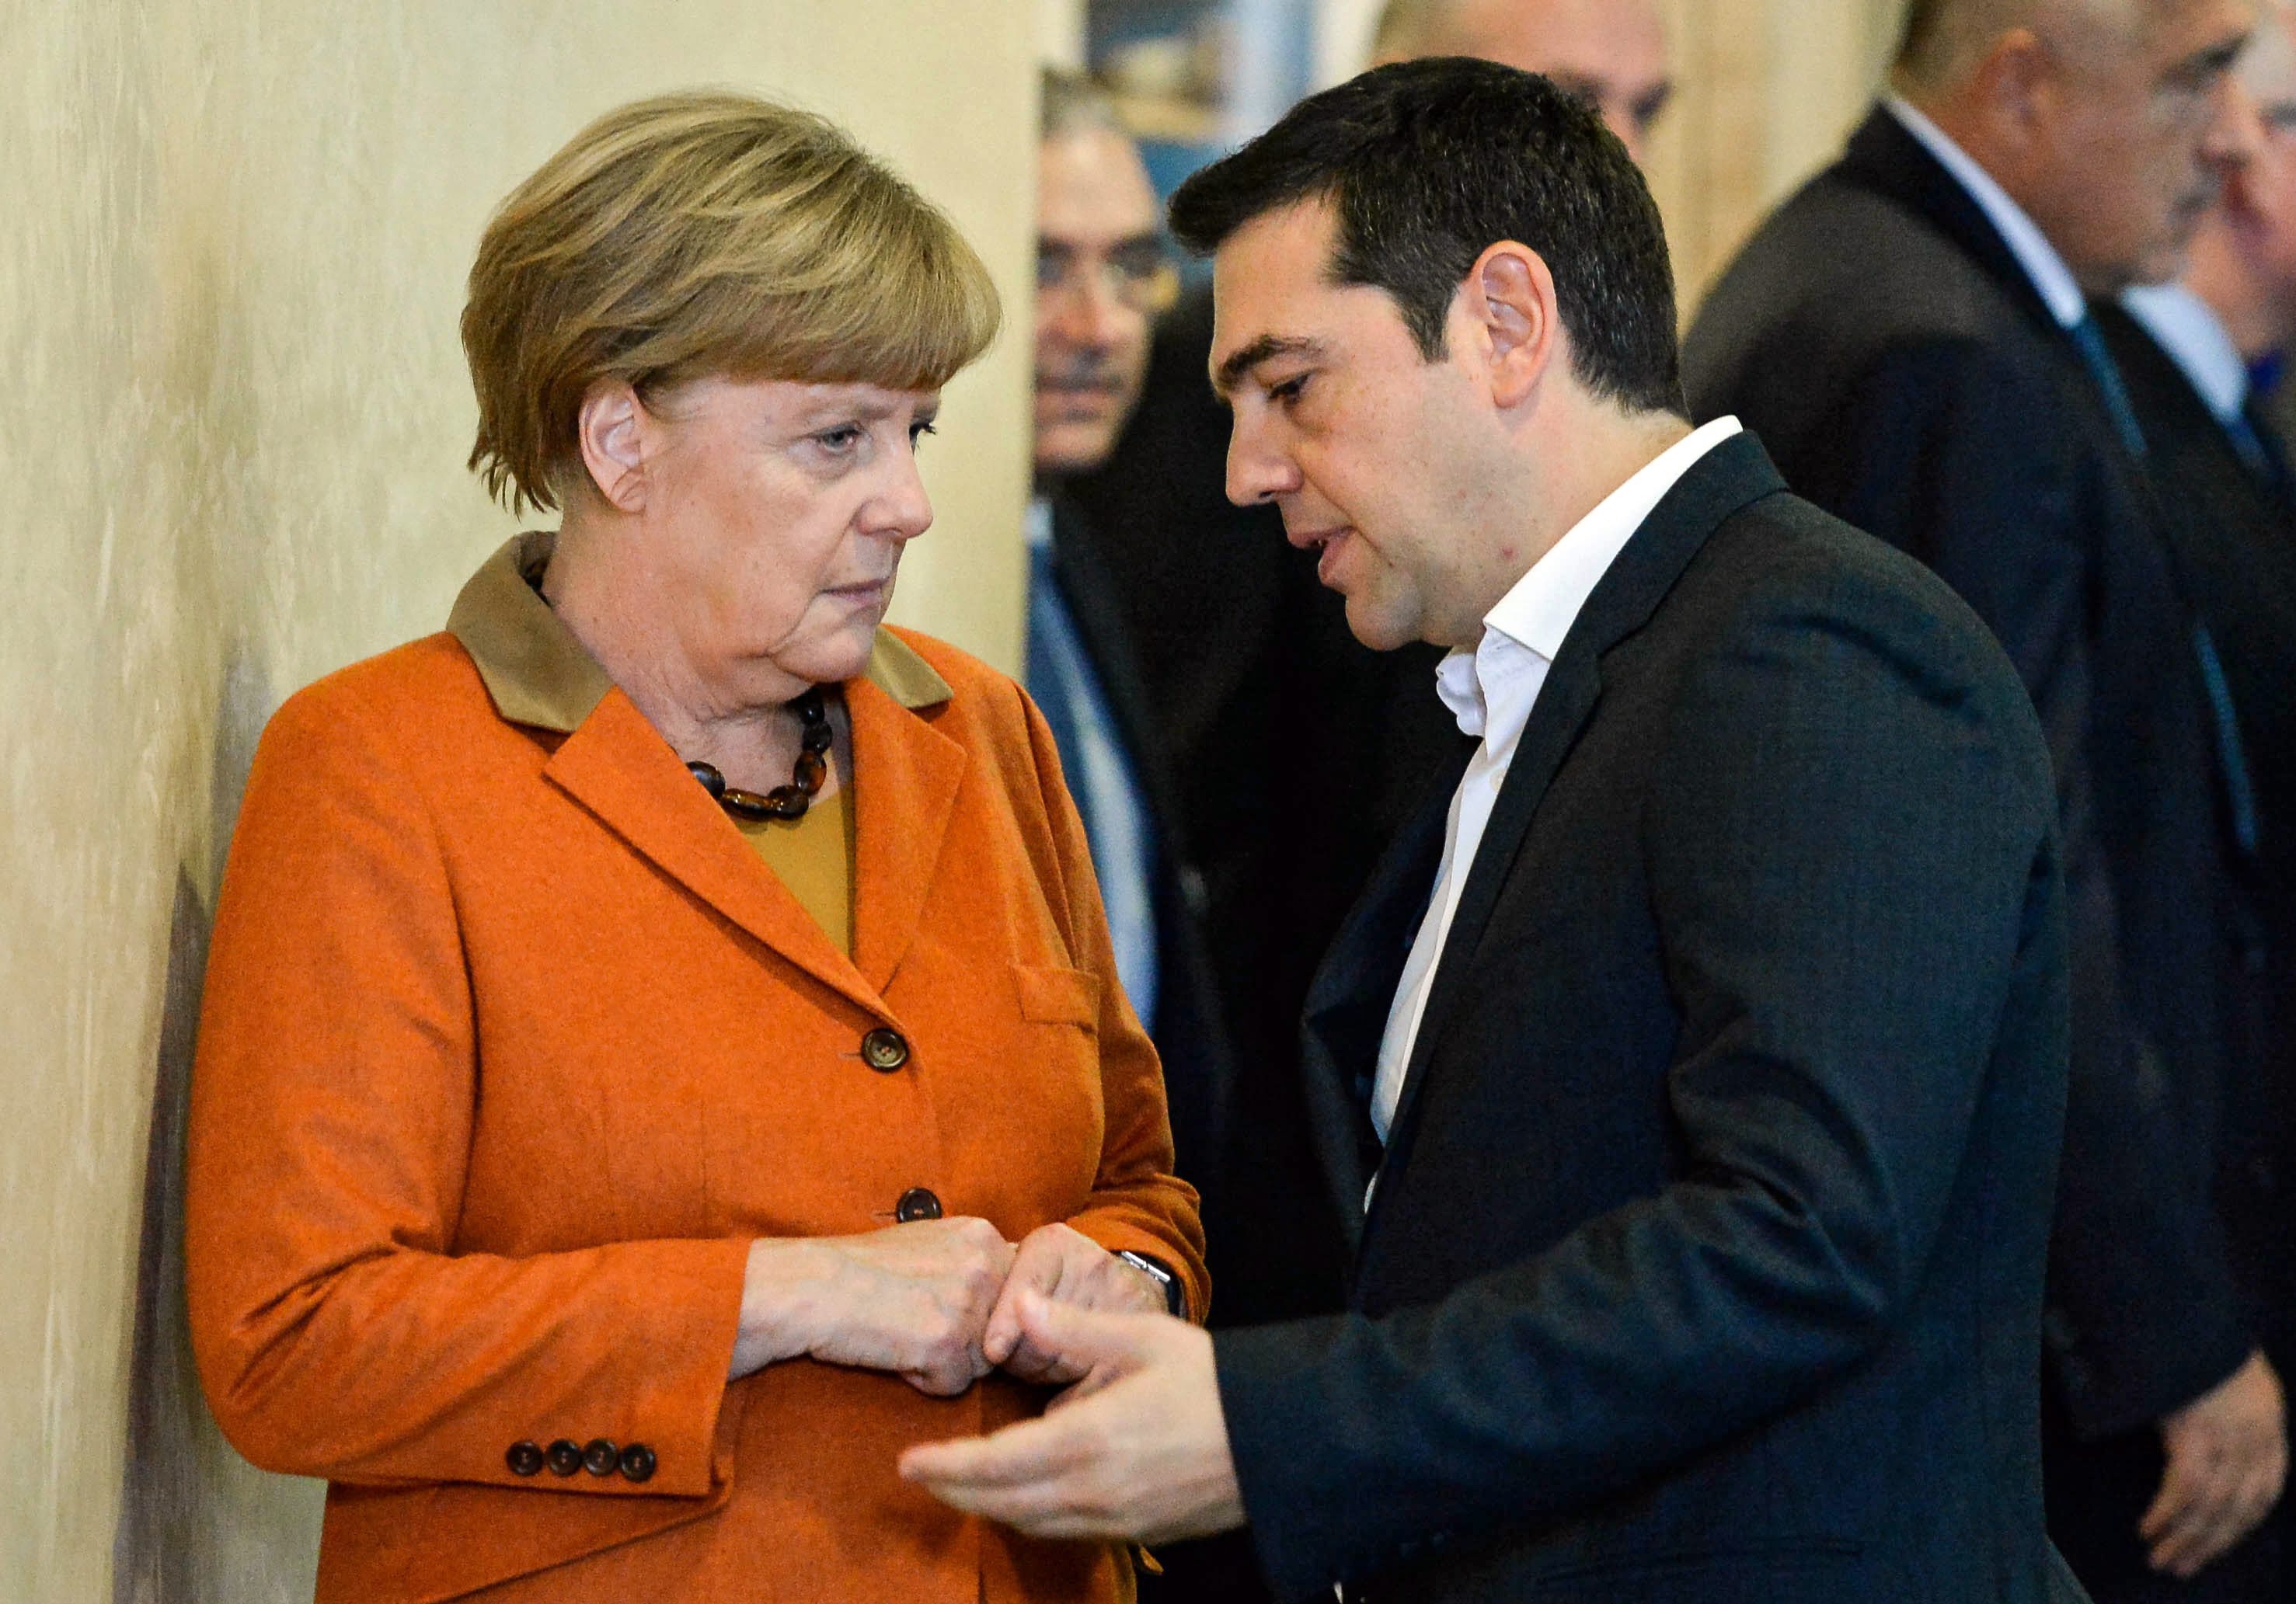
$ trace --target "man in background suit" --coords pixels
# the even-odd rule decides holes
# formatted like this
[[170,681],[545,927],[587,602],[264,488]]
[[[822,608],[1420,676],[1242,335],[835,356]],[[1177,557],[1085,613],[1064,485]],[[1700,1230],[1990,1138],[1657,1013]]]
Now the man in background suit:
[[1148,717],[1122,612],[1062,490],[1066,480],[1102,461],[1138,396],[1153,309],[1169,299],[1174,276],[1146,171],[1103,94],[1077,76],[1046,72],[1041,100],[1033,447],[1036,489],[1029,511],[1029,574],[1027,685],[1055,736],[1064,777],[1084,822],[1125,987],[1162,1057],[1179,1168],[1211,1200],[1218,1196],[1229,1068],[1223,1017],[1188,892],[1192,872]]
[[[2253,788],[2234,813],[2253,921],[2243,933],[2244,994],[2234,1021],[2248,1036],[2239,1058],[2259,1071],[2227,1079],[2196,1160],[2210,1171],[2248,1318],[2271,1363],[2284,1376],[2296,1360],[2296,1251],[2291,1248],[2289,1189],[2296,1152],[2296,493],[2284,453],[2258,401],[2251,369],[2269,369],[2296,334],[2296,37],[2288,6],[2269,4],[2237,74],[2246,137],[2244,158],[2194,241],[2191,268],[2178,284],[2132,291],[2097,314],[2131,397],[2170,516],[2169,532],[2182,577],[2217,645]],[[2253,1596],[2285,1599],[2291,1592],[2289,1502],[2284,1498],[2240,1562],[2258,1577]]]
[[1386,67],[1302,103],[1266,135],[1182,187],[1172,217],[1184,242],[1217,251],[1214,372],[1234,410],[1229,495],[1274,503],[1367,645],[1445,647],[1440,690],[1474,751],[1443,768],[1325,963],[1309,1002],[1311,1091],[1335,1204],[1357,1227],[1350,1309],[1343,1315],[1208,1336],[1169,1319],[1070,1320],[1039,1299],[1023,1310],[1041,1340],[1091,1367],[1080,1399],[989,1439],[911,1450],[903,1472],[955,1503],[1047,1535],[1159,1537],[1250,1522],[1261,1560],[1283,1599],[1604,1600],[1604,1604],[2013,1604],[2079,1596],[2044,1537],[2034,1385],[2054,1147],[2066,1081],[2064,934],[2048,753],[2015,673],[1974,615],[1915,563],[1788,495],[1759,443],[1726,419],[1694,432],[1682,417],[1671,277],[1658,210],[1616,139],[1547,81],[1491,63],[1444,58]]
[[[1134,649],[1119,579],[1104,565],[1094,513],[1071,492],[1079,477],[1101,466],[1139,398],[1153,314],[1168,302],[1177,278],[1146,170],[1104,93],[1076,74],[1047,70],[1042,82],[1034,369],[1034,495],[1030,506],[1027,684],[1054,732],[1065,778],[1083,815],[1126,986],[1162,1056],[1179,1173],[1198,1188],[1218,1248],[1208,1249],[1217,1295],[1212,1318],[1226,1322],[1252,1315],[1255,1289],[1297,1278],[1301,1235],[1267,1217],[1262,1136],[1234,1151],[1236,1076],[1219,988],[1201,927],[1202,880],[1190,861],[1188,828],[1157,736],[1152,698]],[[1232,1540],[1170,1550],[1164,1575],[1144,1578],[1143,1598],[1184,1604],[1254,1604],[1266,1599],[1246,1547]],[[1198,620],[1208,634],[1223,627],[1216,617]]]
[[[1143,398],[1104,463],[1063,487],[1080,516],[1075,536],[1106,571],[1136,644],[1155,741],[1175,781],[1176,807],[1207,888],[1206,934],[1227,1008],[1237,1066],[1229,1134],[1239,1228],[1267,1242],[1250,1279],[1220,1278],[1220,1318],[1241,1322],[1284,1319],[1338,1306],[1344,1248],[1304,1137],[1299,1074],[1299,1016],[1316,963],[1431,769],[1452,757],[1460,738],[1429,689],[1439,654],[1422,647],[1374,655],[1351,639],[1337,599],[1316,584],[1313,559],[1285,546],[1272,507],[1231,505],[1222,494],[1229,416],[1203,381],[1213,311],[1209,287],[1185,296],[1157,328]],[[1673,91],[1668,38],[1652,0],[1389,0],[1372,42],[1375,63],[1436,54],[1474,55],[1548,74],[1596,107],[1637,159]]]
[[2253,20],[2250,0],[1918,0],[1910,12],[1890,96],[1854,135],[1843,161],[1809,184],[1760,230],[1707,300],[1685,350],[1693,416],[1735,413],[1761,431],[1798,492],[1920,556],[1957,589],[2001,637],[2039,708],[2057,767],[2072,924],[2074,1066],[2047,1322],[2052,1531],[2091,1590],[2114,1599],[2243,1596],[2237,1577],[2185,1586],[2258,1523],[2276,1496],[2286,1458],[2279,1384],[2245,1321],[2210,1187],[2209,1120],[2225,1085],[2253,1073],[2233,1024],[2243,912],[2231,803],[2248,783],[2217,685],[2218,651],[2184,590],[2166,524],[2146,479],[2144,441],[2085,298],[2172,276],[2237,147],[2226,78]]

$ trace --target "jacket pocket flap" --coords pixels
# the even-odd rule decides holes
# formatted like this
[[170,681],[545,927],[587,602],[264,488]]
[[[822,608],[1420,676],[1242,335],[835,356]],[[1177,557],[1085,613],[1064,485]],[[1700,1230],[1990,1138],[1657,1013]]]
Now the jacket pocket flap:
[[1058,967],[1015,965],[1021,1011],[1024,1019],[1039,1023],[1070,1023],[1088,1027],[1098,1026],[1102,981],[1089,972]]

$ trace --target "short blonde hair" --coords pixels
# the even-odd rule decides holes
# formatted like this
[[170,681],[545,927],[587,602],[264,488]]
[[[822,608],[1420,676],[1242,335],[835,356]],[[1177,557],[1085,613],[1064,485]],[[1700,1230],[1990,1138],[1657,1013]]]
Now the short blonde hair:
[[648,399],[703,376],[882,384],[898,389],[934,389],[988,348],[1001,315],[988,269],[947,217],[824,119],[743,94],[695,91],[638,102],[606,114],[580,132],[504,200],[486,228],[472,273],[461,330],[480,413],[469,465],[512,511],[556,508],[586,396],[599,381],[623,380]]

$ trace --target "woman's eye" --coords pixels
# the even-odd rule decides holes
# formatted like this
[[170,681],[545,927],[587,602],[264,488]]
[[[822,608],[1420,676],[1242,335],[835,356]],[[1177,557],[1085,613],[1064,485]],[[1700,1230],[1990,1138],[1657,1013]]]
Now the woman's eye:
[[864,432],[857,426],[848,425],[824,431],[814,437],[816,442],[831,452],[841,454],[852,450],[859,442]]
[[922,437],[934,435],[938,432],[935,424],[930,421],[919,421],[912,424],[909,430],[909,439],[914,449]]

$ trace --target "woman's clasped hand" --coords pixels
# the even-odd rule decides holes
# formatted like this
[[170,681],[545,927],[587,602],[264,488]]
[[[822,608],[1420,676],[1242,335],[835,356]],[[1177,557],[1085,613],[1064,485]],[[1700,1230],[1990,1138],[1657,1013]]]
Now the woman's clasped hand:
[[728,1375],[737,1378],[773,1363],[800,1358],[898,1374],[928,1395],[955,1396],[995,1369],[1035,1384],[1062,1385],[1082,1379],[1086,1368],[1035,1345],[1023,1331],[1015,1300],[1023,1288],[1079,1307],[1108,1312],[1162,1313],[1166,1296],[1153,1278],[1064,1223],[1049,1223],[1012,1244],[985,1218],[953,1217],[910,1222],[847,1238],[759,1239],[750,1247],[739,1331]]

